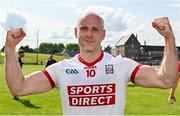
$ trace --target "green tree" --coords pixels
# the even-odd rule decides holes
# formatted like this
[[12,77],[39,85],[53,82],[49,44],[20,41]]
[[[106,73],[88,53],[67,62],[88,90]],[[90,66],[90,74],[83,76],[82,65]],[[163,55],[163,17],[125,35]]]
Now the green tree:
[[5,46],[3,46],[1,50],[1,52],[4,52]]
[[25,45],[27,46],[20,46],[19,50],[23,50],[28,53],[32,53],[35,52],[34,49],[29,47],[29,45]]
[[65,48],[64,44],[60,43],[58,45],[57,43],[58,51],[60,54]]
[[111,50],[112,48],[109,44],[108,46],[104,48],[104,52],[111,53]]
[[41,43],[39,46],[39,52],[42,53],[53,54],[57,53],[61,53],[65,47],[64,48],[64,44],[60,43],[58,44],[54,43],[56,44],[50,43]]
[[79,45],[74,43],[70,43],[66,45],[66,51],[68,51],[69,52],[71,56],[73,56],[78,53],[79,53]]

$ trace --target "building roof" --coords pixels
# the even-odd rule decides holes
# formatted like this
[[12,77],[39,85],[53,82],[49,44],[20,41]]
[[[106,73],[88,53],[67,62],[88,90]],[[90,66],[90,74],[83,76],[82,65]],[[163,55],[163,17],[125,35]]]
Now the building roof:
[[65,49],[60,53],[60,54],[64,56],[73,57],[77,54],[73,51],[69,51]]
[[135,37],[133,33],[131,34],[129,34],[125,36],[122,36],[119,40],[115,46],[120,46],[125,45],[125,44],[129,39],[132,35],[133,36]]

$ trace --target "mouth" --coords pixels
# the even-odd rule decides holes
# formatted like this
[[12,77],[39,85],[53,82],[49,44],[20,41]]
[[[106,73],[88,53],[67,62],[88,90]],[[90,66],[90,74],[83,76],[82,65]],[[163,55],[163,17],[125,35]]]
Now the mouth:
[[95,42],[91,40],[83,40],[88,44],[91,44]]

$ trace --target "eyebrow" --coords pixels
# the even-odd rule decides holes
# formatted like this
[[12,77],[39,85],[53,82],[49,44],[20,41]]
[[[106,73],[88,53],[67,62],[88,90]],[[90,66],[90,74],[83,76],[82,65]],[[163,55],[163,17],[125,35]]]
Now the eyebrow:
[[[92,29],[97,31],[100,30],[104,30],[102,28],[97,26],[93,26]],[[90,28],[88,26],[84,25],[85,26],[81,25],[78,27],[81,29],[85,29]]]
[[88,28],[89,27],[80,25],[79,28],[82,29]]

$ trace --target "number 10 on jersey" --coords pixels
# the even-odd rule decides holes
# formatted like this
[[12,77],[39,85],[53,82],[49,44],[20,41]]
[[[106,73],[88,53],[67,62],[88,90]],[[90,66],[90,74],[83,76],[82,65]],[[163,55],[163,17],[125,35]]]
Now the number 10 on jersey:
[[87,75],[88,79],[89,77],[93,77],[97,74],[96,73],[94,69],[89,69],[91,70],[86,70]]

